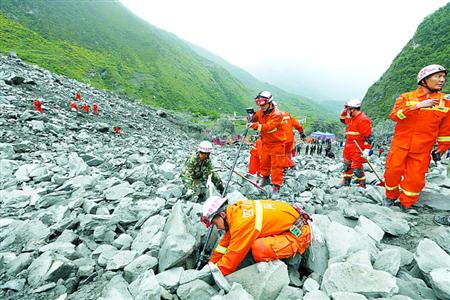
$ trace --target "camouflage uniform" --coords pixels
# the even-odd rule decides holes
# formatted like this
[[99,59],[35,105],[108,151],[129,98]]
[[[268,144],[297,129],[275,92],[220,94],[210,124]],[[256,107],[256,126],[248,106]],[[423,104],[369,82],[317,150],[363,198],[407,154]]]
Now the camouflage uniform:
[[212,174],[211,179],[216,188],[222,193],[224,189],[222,182],[219,176],[213,171],[213,167],[210,159],[208,158],[202,161],[198,160],[198,154],[196,153],[187,160],[187,161],[181,174],[181,177],[187,188],[197,190],[196,192],[201,189],[206,192],[206,185],[209,174]]

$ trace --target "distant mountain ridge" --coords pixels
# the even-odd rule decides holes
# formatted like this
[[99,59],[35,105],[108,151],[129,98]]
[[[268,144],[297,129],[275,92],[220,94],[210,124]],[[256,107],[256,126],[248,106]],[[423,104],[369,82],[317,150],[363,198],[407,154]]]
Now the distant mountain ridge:
[[[382,75],[380,79],[369,88],[364,98],[364,110],[376,121],[380,121],[387,118],[397,97],[402,93],[417,89],[416,76],[420,69],[427,65],[434,64],[439,64],[450,69],[450,3],[449,3],[424,19],[424,21],[419,25],[415,34],[394,60],[386,72]],[[446,83],[442,91],[449,93],[449,79]]]
[[254,78],[248,78],[243,70],[226,68],[220,64],[202,56],[189,45],[174,35],[159,29],[138,18],[116,0],[108,1],[58,1],[56,6],[52,1],[30,0],[26,1],[14,0],[0,0],[0,52],[16,51],[25,61],[35,63],[55,72],[89,83],[96,87],[114,90],[139,98],[150,105],[208,115],[230,114],[234,112],[242,114],[251,104],[256,91],[269,88],[281,99],[286,100],[287,108],[297,115],[323,116],[325,110],[317,105],[268,85],[256,82]]

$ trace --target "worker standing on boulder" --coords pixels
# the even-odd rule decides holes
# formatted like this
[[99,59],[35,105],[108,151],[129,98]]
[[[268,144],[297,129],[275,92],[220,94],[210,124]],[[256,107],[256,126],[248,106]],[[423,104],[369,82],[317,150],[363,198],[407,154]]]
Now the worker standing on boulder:
[[262,143],[261,161],[260,163],[262,179],[262,186],[270,184],[270,175],[274,193],[278,193],[279,190],[283,182],[283,172],[285,164],[285,143],[287,139],[286,134],[286,128],[283,119],[283,113],[277,109],[272,102],[273,98],[272,94],[268,91],[261,91],[255,98],[255,102],[261,108],[255,114],[248,126],[254,129],[260,131]]
[[293,168],[295,165],[291,157],[295,157],[296,153],[295,144],[296,146],[294,131],[294,127],[298,131],[302,139],[305,139],[306,137],[302,126],[295,117],[294,117],[288,112],[283,112],[283,119],[286,125],[287,131],[287,140],[285,144],[286,165],[284,166],[287,168]]
[[399,197],[401,210],[407,212],[419,198],[420,193],[425,185],[425,174],[428,169],[430,161],[430,154],[436,141],[438,146],[433,155],[440,157],[450,148],[450,95],[446,95],[440,92],[445,82],[448,71],[440,65],[429,65],[420,70],[417,76],[417,83],[419,87],[414,91],[402,94],[396,99],[390,118],[396,123],[391,147],[386,159],[385,179],[386,197],[384,201],[386,206],[392,206]]
[[44,112],[42,110],[42,100],[38,99],[36,99],[34,100],[35,110],[38,111],[40,113]]
[[222,193],[224,189],[222,181],[218,175],[214,172],[210,157],[213,149],[212,147],[212,143],[208,141],[202,141],[198,146],[197,152],[192,155],[186,162],[180,177],[183,181],[188,189],[189,189],[187,194],[192,195],[198,195],[199,202],[205,199],[208,191],[206,186],[209,174],[211,176],[211,180],[219,192]]
[[298,254],[303,254],[310,244],[311,240],[311,231],[308,223],[309,217],[297,204],[291,205],[285,202],[269,200],[258,200],[254,201],[248,200],[240,201],[228,206],[227,199],[217,196],[212,196],[205,201],[202,208],[202,221],[208,227],[213,223],[218,229],[226,231],[210,258],[210,262],[215,263],[224,276],[234,272],[247,254],[251,249],[253,257],[256,262],[270,261],[292,257]]
[[[366,185],[365,174],[363,170],[363,164],[368,157],[370,151],[372,139],[372,128],[371,121],[364,113],[360,111],[362,103],[359,99],[351,99],[345,105],[340,117],[341,122],[346,125],[346,139],[343,153],[344,163],[344,178],[340,185],[341,186],[350,186],[352,175],[354,174],[357,180],[359,186],[365,188]],[[359,150],[355,142],[363,149],[363,153]]]
[[97,103],[93,103],[92,107],[93,113],[93,114],[98,115],[99,111],[98,105]]
[[260,137],[258,137],[258,138],[253,144],[251,147],[250,152],[249,170],[248,173],[253,175],[260,176],[261,172],[260,171],[260,163],[262,148],[262,142]]

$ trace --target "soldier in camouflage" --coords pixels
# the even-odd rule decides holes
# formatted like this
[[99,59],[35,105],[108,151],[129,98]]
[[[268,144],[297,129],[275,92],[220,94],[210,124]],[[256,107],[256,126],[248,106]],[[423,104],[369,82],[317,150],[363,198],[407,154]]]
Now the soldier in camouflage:
[[219,192],[222,193],[224,189],[223,183],[218,175],[213,171],[213,167],[209,156],[212,151],[212,144],[207,141],[202,141],[199,145],[198,152],[189,158],[186,163],[181,174],[181,177],[187,188],[191,190],[186,194],[193,194],[197,196],[199,201],[206,199],[207,195],[207,189],[206,185],[208,177],[211,173],[211,180]]

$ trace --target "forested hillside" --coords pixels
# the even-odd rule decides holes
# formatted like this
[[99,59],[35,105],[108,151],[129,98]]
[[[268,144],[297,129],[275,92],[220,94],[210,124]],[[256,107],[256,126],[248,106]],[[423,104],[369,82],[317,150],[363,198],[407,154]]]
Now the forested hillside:
[[224,113],[230,114],[234,112],[244,115],[245,107],[252,105],[256,90],[272,88],[275,95],[289,103],[285,108],[298,116],[323,116],[323,110],[316,105],[268,85],[262,83],[253,78],[251,84],[241,77],[220,65],[196,53],[191,46],[174,35],[159,29],[136,17],[117,1],[107,1],[91,0],[83,1],[1,0],[0,5],[0,52],[15,51],[25,61],[37,64],[50,70],[91,84],[96,87],[113,90],[141,99],[150,105],[214,116]]
[[[450,68],[450,2],[448,4],[426,18],[419,26],[414,36],[397,56],[388,69],[376,83],[369,88],[364,98],[364,108],[376,121],[380,121],[386,118],[390,112],[393,104],[395,100],[400,94],[417,88],[416,80],[416,76],[419,70],[423,67],[430,64],[440,64],[447,68]],[[443,90],[449,92],[449,85],[448,80]]]

